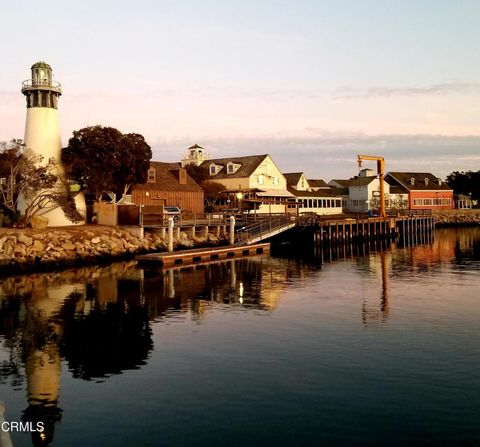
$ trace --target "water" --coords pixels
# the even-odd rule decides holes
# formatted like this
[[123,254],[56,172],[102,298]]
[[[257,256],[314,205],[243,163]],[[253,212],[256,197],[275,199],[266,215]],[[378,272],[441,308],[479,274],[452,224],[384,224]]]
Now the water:
[[54,446],[254,446],[333,445],[346,446],[479,445],[480,435],[480,228],[437,230],[434,243],[413,247],[363,250],[353,257],[349,250],[323,254],[324,262],[312,255],[274,254],[181,270],[140,270],[130,263],[47,274],[28,275],[0,280],[0,398],[5,403],[5,421],[42,421],[46,427],[42,444],[38,434],[10,433],[14,447],[47,444]]

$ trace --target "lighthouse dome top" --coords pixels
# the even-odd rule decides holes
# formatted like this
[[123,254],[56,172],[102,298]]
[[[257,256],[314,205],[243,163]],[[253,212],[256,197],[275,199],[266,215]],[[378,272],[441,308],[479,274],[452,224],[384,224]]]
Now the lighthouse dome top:
[[50,69],[51,71],[51,66],[45,62],[44,61],[40,61],[38,62],[37,62],[31,66],[31,69],[39,68],[43,68]]

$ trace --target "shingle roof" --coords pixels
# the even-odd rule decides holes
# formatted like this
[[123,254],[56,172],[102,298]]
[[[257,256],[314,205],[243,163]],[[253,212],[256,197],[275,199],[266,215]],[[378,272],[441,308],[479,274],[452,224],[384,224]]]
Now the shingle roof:
[[[264,154],[262,155],[256,155],[240,157],[233,157],[213,159],[206,160],[201,163],[201,167],[207,167],[213,163],[216,165],[222,166],[222,169],[215,175],[208,176],[207,180],[214,180],[232,178],[246,178],[250,176],[260,164],[269,154]],[[227,170],[226,165],[230,162],[241,165],[239,169],[235,173],[227,174]]]
[[331,188],[330,192],[331,191],[334,194],[340,196],[348,196],[349,194],[349,189],[347,188]]
[[307,180],[310,186],[310,187],[329,188],[330,186],[324,180],[320,179],[309,179]]
[[[437,177],[430,173],[406,172],[389,172],[385,178],[386,181],[390,184],[397,184],[408,190],[440,190],[447,191],[452,189],[448,185]],[[411,184],[412,177],[414,180],[414,185]],[[425,183],[425,179],[429,179],[426,185]],[[439,185],[439,180],[442,183]]]
[[297,185],[300,179],[303,174],[302,172],[298,172],[296,173],[283,173],[284,177],[286,178],[287,184],[288,186],[292,186]]
[[360,177],[350,180],[349,186],[355,186],[359,187],[360,186],[364,186],[368,185],[378,177],[374,176],[370,176],[368,177]]
[[133,186],[133,190],[148,191],[167,191],[190,192],[201,192],[202,188],[187,174],[187,180],[186,184],[180,184],[177,178],[174,174],[174,172],[182,168],[179,163],[156,162],[150,162],[150,167],[155,169],[155,182],[147,182],[143,184]]
[[348,188],[353,180],[354,179],[332,179],[331,182],[335,182],[341,185],[345,188]]
[[390,194],[406,194],[407,192],[404,187],[403,187],[399,185],[390,185]]

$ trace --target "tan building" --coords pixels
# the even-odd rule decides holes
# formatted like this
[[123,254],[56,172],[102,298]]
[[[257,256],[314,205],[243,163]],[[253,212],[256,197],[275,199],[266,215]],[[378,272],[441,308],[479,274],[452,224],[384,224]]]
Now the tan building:
[[240,192],[244,200],[254,204],[257,212],[262,213],[281,213],[286,211],[289,206],[289,202],[295,202],[295,196],[287,190],[287,181],[268,153],[263,155],[257,155],[206,160],[200,165],[207,169],[207,180],[214,181],[223,184],[230,193]]

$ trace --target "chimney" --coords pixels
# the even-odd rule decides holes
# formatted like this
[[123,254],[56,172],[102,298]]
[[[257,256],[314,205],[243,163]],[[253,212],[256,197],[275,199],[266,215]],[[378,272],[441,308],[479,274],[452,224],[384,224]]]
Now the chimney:
[[171,172],[180,184],[185,185],[187,182],[187,176],[186,169],[182,167],[180,168],[171,170]]

